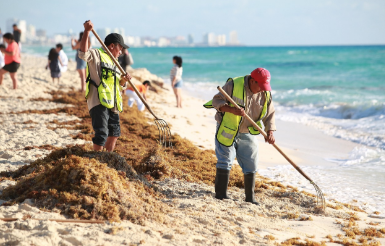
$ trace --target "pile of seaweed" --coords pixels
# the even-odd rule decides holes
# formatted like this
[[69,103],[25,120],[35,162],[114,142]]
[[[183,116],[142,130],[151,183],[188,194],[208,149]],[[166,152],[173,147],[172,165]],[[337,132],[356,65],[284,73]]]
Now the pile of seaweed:
[[[13,173],[1,173],[0,178],[8,177],[18,181],[16,185],[5,189],[1,199],[12,199],[5,204],[19,203],[28,198],[34,198],[39,208],[58,209],[69,217],[86,219],[99,218],[114,220],[128,219],[136,223],[142,223],[147,219],[162,220],[162,215],[168,209],[159,199],[163,195],[152,188],[150,183],[155,179],[174,178],[191,182],[201,182],[212,185],[215,179],[216,167],[216,159],[214,151],[200,149],[187,140],[174,133],[172,140],[173,148],[161,148],[158,143],[159,134],[156,126],[150,123],[148,118],[135,107],[131,108],[127,107],[127,98],[125,98],[124,111],[120,114],[121,134],[117,142],[114,153],[94,152],[79,146],[56,150],[46,157],[21,168]],[[66,92],[56,91],[52,93],[52,102],[70,104],[76,106],[45,110],[28,110],[20,113],[58,114],[63,113],[76,116],[81,119],[80,123],[67,125],[56,122],[46,123],[51,129],[62,128],[74,129],[80,132],[72,137],[91,141],[93,134],[91,121],[83,93],[74,91]],[[285,186],[278,182],[272,181],[258,175],[256,185],[256,193],[267,189],[274,190],[276,198],[298,191],[294,188]],[[239,166],[234,166],[231,172],[229,186],[243,188],[243,174]]]
[[164,222],[162,214],[167,213],[168,207],[158,200],[159,194],[154,191],[149,184],[143,181],[133,168],[127,164],[124,158],[115,153],[89,151],[83,146],[73,146],[55,151],[44,158],[22,167],[14,172],[2,173],[2,175],[18,181],[16,185],[5,188],[0,199],[8,200],[4,205],[10,205],[22,202],[26,199],[33,199],[38,207],[50,210],[59,210],[63,214],[73,218],[88,219],[104,219],[113,221],[128,220],[142,225],[147,219]]
[[[203,150],[197,147],[190,141],[181,137],[177,134],[173,134],[172,139],[173,148],[161,148],[158,143],[159,133],[156,126],[146,117],[144,113],[137,110],[136,107],[131,108],[127,106],[127,98],[124,96],[124,111],[120,114],[121,136],[118,140],[114,151],[126,159],[127,163],[131,166],[139,173],[143,175],[149,180],[166,178],[168,177],[181,179],[192,182],[202,182],[208,184],[214,184],[216,170],[215,165],[217,160],[213,150]],[[76,106],[45,110],[28,110],[19,113],[34,113],[38,114],[59,113],[64,113],[77,116],[81,119],[80,124],[74,124],[69,126],[64,123],[60,125],[55,122],[48,126],[52,129],[59,128],[65,128],[79,130],[81,131],[72,138],[91,141],[94,133],[92,128],[91,121],[83,93],[75,91],[66,92],[58,91],[51,92],[52,97],[51,102],[70,104]],[[235,166],[232,170],[229,185],[243,188],[243,173],[239,167]],[[286,188],[278,182],[271,182],[259,175],[259,182],[257,181],[256,187],[266,189],[272,186],[280,188]],[[158,91],[163,91],[159,87]]]

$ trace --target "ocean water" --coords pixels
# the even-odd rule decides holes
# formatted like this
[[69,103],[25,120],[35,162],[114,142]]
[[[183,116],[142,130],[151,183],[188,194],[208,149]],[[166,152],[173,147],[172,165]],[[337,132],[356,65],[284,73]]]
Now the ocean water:
[[[270,71],[273,97],[277,110],[277,118],[286,121],[296,122],[312,126],[331,136],[362,144],[360,148],[353,149],[348,159],[332,159],[325,156],[326,161],[335,164],[327,167],[308,167],[304,168],[328,196],[344,202],[357,200],[359,205],[369,211],[379,210],[385,213],[385,46],[342,46],[338,47],[254,47],[192,48],[134,48],[130,49],[134,59],[134,68],[145,67],[153,73],[165,78],[167,82],[174,55],[182,56],[184,72],[183,76],[184,88],[189,94],[209,100],[217,91],[216,86],[224,84],[227,78],[249,74],[255,67],[264,67]],[[296,183],[298,179],[292,179],[297,173],[288,165],[261,171],[264,175],[277,178],[286,183],[295,184],[305,189],[312,190],[307,181]],[[37,55],[47,55],[50,47],[23,47],[24,52]],[[66,47],[65,50],[73,60],[75,53]]]

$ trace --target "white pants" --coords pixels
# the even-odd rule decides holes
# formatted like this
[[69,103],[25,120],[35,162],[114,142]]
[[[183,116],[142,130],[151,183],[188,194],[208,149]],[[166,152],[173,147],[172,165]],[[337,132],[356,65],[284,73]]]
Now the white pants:
[[130,90],[126,90],[126,94],[128,97],[128,106],[131,107],[133,106],[134,102],[136,102],[139,111],[143,111],[145,108],[145,106],[141,100],[135,92]]

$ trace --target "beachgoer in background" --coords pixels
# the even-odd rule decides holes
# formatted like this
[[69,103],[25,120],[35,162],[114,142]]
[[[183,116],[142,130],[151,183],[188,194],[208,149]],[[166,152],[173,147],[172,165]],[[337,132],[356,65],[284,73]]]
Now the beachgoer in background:
[[7,44],[7,49],[1,48],[1,52],[4,53],[4,60],[5,64],[4,66],[0,71],[0,85],[2,85],[3,78],[4,74],[8,73],[8,71],[13,82],[13,89],[17,89],[17,71],[20,66],[21,59],[20,58],[20,53],[18,44],[14,41],[14,37],[11,33],[7,33],[2,36],[4,40]]
[[[79,54],[80,46],[83,34],[83,32],[80,32],[79,36],[79,40],[73,39],[71,41],[71,45],[73,50],[77,50],[76,57],[75,56],[76,64],[76,68],[79,74],[81,81],[81,91],[83,92],[85,91],[86,75],[86,69],[87,65],[86,61],[83,60],[79,58]],[[88,47],[91,47],[91,43],[89,39],[88,42]]]
[[0,44],[0,69],[5,65],[4,60],[4,56],[2,51],[3,49],[5,50],[6,48],[4,44]]
[[181,88],[183,83],[182,78],[183,69],[182,66],[182,58],[178,56],[174,56],[173,59],[174,66],[171,70],[170,75],[171,84],[173,88],[175,96],[176,96],[177,106],[178,108],[182,108],[182,101]]
[[60,83],[61,72],[60,69],[60,64],[62,64],[59,54],[55,48],[52,48],[49,53],[48,58],[48,64],[46,68],[46,69],[49,68],[51,73],[52,82],[54,82],[55,77],[56,78],[58,79],[58,83]]
[[[80,43],[79,57],[88,64],[88,68],[86,94],[87,103],[90,114],[95,135],[92,139],[93,143],[93,150],[100,151],[104,148],[111,153],[114,150],[116,142],[120,134],[120,121],[119,114],[123,109],[123,101],[120,91],[126,89],[127,85],[127,81],[132,77],[127,73],[124,75],[120,74],[113,61],[103,48],[97,49],[89,49],[90,45],[89,38],[90,33],[93,28],[93,23],[87,20],[84,24],[84,33]],[[112,33],[106,36],[104,43],[116,60],[121,53],[122,48],[129,48],[124,43],[123,37],[116,33]]]
[[[126,94],[128,97],[128,105],[129,107],[133,107],[134,102],[136,102],[139,112],[145,110],[145,106],[144,104],[136,93],[132,87],[131,89],[131,87],[126,90]],[[144,81],[142,85],[136,85],[136,87],[141,94],[142,94],[144,99],[147,101],[146,94],[146,93],[148,89],[151,85],[150,81],[146,81],[148,80]]]
[[20,41],[22,33],[22,32],[17,26],[17,24],[14,24],[13,27],[13,32],[14,40],[19,46],[19,50],[21,53],[21,45]]
[[122,51],[122,55],[118,58],[119,63],[125,72],[126,70],[127,72],[127,67],[129,67],[134,63],[133,60],[132,56],[128,51],[127,49],[123,49]]
[[215,141],[215,152],[217,157],[215,187],[215,198],[220,199],[230,199],[227,195],[227,189],[231,167],[232,167],[235,156],[244,174],[244,184],[246,197],[245,201],[258,205],[254,198],[255,178],[255,173],[257,172],[258,156],[258,140],[255,135],[260,134],[249,121],[241,119],[247,114],[260,126],[262,121],[268,136],[265,141],[272,144],[276,141],[272,133],[276,130],[275,121],[275,111],[271,95],[270,76],[269,71],[263,68],[256,68],[250,75],[233,78],[228,79],[222,89],[236,101],[243,109],[238,109],[231,105],[221,93],[216,94],[212,100],[204,105],[207,108],[215,108],[217,111],[215,118],[217,122],[217,127]]
[[60,43],[56,45],[56,51],[58,52],[61,63],[59,64],[60,70],[62,73],[67,71],[68,67],[68,58],[64,51],[63,50],[63,45]]

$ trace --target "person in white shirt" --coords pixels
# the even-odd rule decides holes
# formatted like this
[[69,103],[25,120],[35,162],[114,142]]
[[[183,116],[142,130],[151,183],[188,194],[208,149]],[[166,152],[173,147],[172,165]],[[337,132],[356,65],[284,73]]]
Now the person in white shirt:
[[66,72],[68,68],[68,58],[64,51],[63,50],[63,45],[60,43],[56,45],[56,49],[59,54],[59,57],[61,61],[61,64],[59,63],[60,72]]
[[170,72],[170,76],[171,84],[173,88],[175,96],[176,96],[177,106],[178,108],[182,108],[182,101],[181,88],[183,83],[182,78],[183,69],[182,66],[182,58],[178,56],[174,56],[173,59],[173,63],[175,64],[173,67]]
[[[5,64],[4,57],[3,53],[0,51],[0,70],[3,66],[4,67]],[[0,44],[0,50],[3,49],[5,49],[6,48],[4,44]]]

